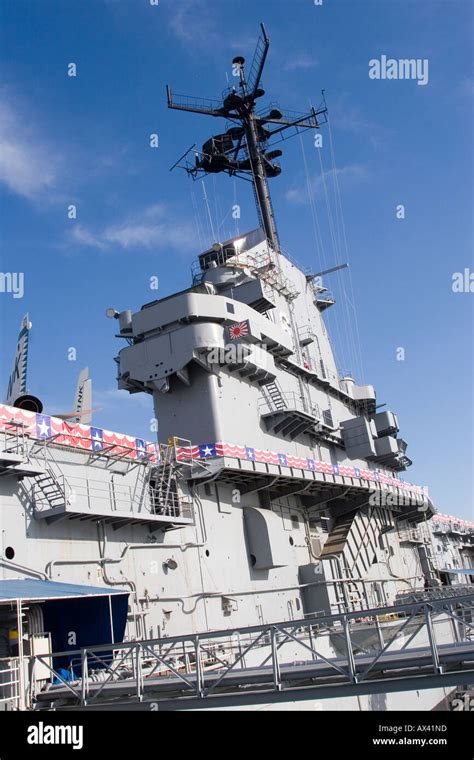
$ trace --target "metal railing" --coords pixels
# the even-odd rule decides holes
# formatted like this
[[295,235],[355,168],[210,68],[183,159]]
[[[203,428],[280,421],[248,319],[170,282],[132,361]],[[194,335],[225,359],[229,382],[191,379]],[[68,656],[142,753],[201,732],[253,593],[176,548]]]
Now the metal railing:
[[150,489],[150,500],[152,513],[156,515],[180,518],[193,519],[193,510],[191,502],[185,500],[175,493],[168,493],[165,504],[164,503],[161,490],[157,489]]
[[279,395],[286,406],[280,408],[276,406],[269,395],[262,395],[259,400],[258,405],[261,414],[263,413],[296,410],[315,417],[317,419],[321,419],[321,414],[318,405],[310,404],[297,393],[293,391],[287,392],[281,391]]
[[[181,499],[177,493],[169,493],[166,505],[161,500],[161,494],[158,489],[147,485],[137,499],[135,484],[121,484],[114,481],[101,481],[83,477],[69,476],[68,480],[62,475],[57,477],[58,484],[66,495],[68,505],[72,508],[85,509],[93,514],[95,509],[108,510],[112,513],[127,514],[135,515],[144,512],[152,514],[174,517],[192,518],[193,512],[191,503]],[[51,505],[46,496],[40,493],[35,496],[35,508],[39,511],[51,509]]]
[[[85,648],[55,655],[68,658],[83,675],[70,682],[53,669],[41,655],[36,656],[48,668],[57,684],[35,698],[53,705],[55,699],[69,699],[72,703],[87,706],[121,697],[127,701],[162,698],[183,702],[182,706],[205,707],[206,700],[215,705],[230,698],[234,703],[272,702],[278,693],[284,700],[311,698],[311,691],[332,696],[335,688],[340,695],[351,693],[370,693],[374,678],[379,684],[379,692],[431,687],[433,682],[453,685],[470,682],[474,676],[474,649],[471,638],[474,592],[467,594],[360,611],[318,616],[291,621],[222,631],[205,632],[152,640]],[[434,627],[451,622],[457,629],[449,644],[438,644]],[[336,655],[329,654],[319,635],[330,636],[333,643],[337,640]],[[361,642],[360,632],[373,632]],[[301,651],[302,659],[295,660],[295,650]],[[307,696],[300,696],[303,686]]]
[[474,592],[471,584],[461,585],[454,586],[439,586],[398,593],[395,602],[396,605],[414,602],[422,602],[434,600],[449,600],[455,598],[465,598],[474,597]]
[[247,253],[246,255],[248,266],[252,269],[253,273],[283,295],[289,300],[294,300],[299,293],[293,283],[283,275],[276,264],[273,254],[269,251],[260,252],[253,254]]
[[[347,376],[330,370],[321,358],[316,358],[311,348],[306,353],[302,366],[314,373],[321,379],[326,381],[333,387],[348,395],[347,386],[344,378]],[[306,335],[310,335],[303,332],[304,333],[298,333],[299,341],[304,340]]]
[[11,709],[20,709],[20,662],[19,658],[0,658],[0,704],[6,705]]
[[300,343],[302,344],[306,342],[310,343],[314,342],[317,337],[312,327],[308,325],[303,325],[298,327],[297,328],[298,338]]
[[152,472],[148,492],[152,512],[157,515],[179,518],[193,519],[193,510],[191,501],[185,498],[180,490],[181,470],[183,466],[192,467],[194,462],[193,455],[193,448],[189,440],[174,437],[170,439],[167,445],[160,445],[160,463]]
[[404,542],[406,543],[410,542],[419,543],[425,540],[419,531],[415,527],[410,529],[406,529],[398,531],[398,537],[400,542]]
[[[119,484],[112,481],[102,481],[91,479],[86,477],[70,476],[66,479],[64,475],[55,475],[59,487],[65,495],[67,503],[93,512],[95,507],[106,505],[111,511],[134,512],[133,486]],[[37,510],[49,509],[50,505],[46,496],[40,493],[34,498]]]
[[331,409],[322,410],[318,404],[310,403],[296,392],[286,392],[280,391],[280,397],[285,406],[278,407],[272,398],[268,393],[261,396],[258,402],[259,413],[262,414],[291,411],[297,411],[312,416],[315,420],[315,424],[320,423],[333,429],[334,423]]
[[[51,469],[47,468],[45,471],[45,475],[49,476],[56,486],[57,490],[55,493],[60,494],[63,498],[65,504],[69,503],[72,495],[72,492],[64,475],[55,475]],[[51,509],[53,505],[47,493],[41,488],[41,484],[35,482],[34,491],[34,503],[35,511],[39,512],[45,510]]]
[[169,102],[172,104],[192,108],[206,108],[210,110],[217,110],[222,107],[222,103],[216,99],[208,98],[197,98],[191,95],[176,93],[169,91]]
[[0,431],[0,450],[4,452],[15,454],[27,458],[27,440],[24,423],[17,422],[14,420],[9,421],[3,420],[3,427]]
[[472,526],[454,521],[439,521],[434,518],[432,522],[432,530],[434,533],[445,534],[474,535],[474,529]]

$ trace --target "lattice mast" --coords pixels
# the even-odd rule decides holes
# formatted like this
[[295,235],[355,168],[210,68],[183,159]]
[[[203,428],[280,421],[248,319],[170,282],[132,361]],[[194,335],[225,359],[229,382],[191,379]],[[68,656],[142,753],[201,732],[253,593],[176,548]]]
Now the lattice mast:
[[167,88],[168,108],[193,112],[227,119],[227,132],[212,137],[203,144],[202,151],[196,151],[194,164],[189,163],[187,157],[195,149],[194,144],[173,167],[183,168],[195,179],[204,174],[226,173],[249,180],[253,185],[257,214],[261,225],[272,248],[278,253],[280,249],[278,233],[267,179],[281,174],[281,168],[277,160],[282,154],[282,150],[272,148],[275,143],[285,139],[287,130],[293,129],[293,135],[309,129],[319,128],[322,116],[326,120],[327,107],[313,108],[308,113],[283,112],[275,105],[261,112],[257,112],[256,103],[265,93],[260,84],[270,44],[264,25],[261,23],[261,31],[248,76],[245,72],[245,59],[240,56],[233,59],[233,71],[239,81],[238,85],[225,90],[220,101],[173,94],[169,86]]

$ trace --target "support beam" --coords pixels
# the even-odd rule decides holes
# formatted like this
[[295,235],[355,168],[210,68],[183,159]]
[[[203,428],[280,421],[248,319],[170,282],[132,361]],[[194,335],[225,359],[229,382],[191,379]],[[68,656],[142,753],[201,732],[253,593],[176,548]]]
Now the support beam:
[[328,496],[327,489],[321,492],[302,497],[302,500],[305,507],[310,508],[320,506],[324,509],[326,504],[334,500],[344,496],[347,492],[348,488],[335,488],[331,491],[331,495]]

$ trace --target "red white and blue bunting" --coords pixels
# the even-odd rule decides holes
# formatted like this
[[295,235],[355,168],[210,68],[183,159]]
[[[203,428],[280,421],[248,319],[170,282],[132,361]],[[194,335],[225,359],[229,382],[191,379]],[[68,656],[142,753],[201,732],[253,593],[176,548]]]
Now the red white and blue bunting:
[[176,452],[177,461],[185,461],[191,458],[202,460],[221,457],[228,457],[243,460],[271,464],[289,468],[299,469],[338,476],[349,477],[363,481],[378,482],[404,489],[422,493],[425,489],[402,480],[390,473],[379,470],[371,470],[319,461],[311,458],[297,457],[287,454],[261,450],[251,447],[221,442],[196,445],[191,447],[178,446]]
[[101,452],[126,459],[140,460],[146,457],[151,461],[157,461],[157,445],[141,439],[91,426],[76,424],[71,424],[58,418],[47,415],[31,412],[5,405],[0,405],[0,429],[10,433],[21,431],[29,437],[39,441],[43,440],[56,444],[92,452]]
[[[159,450],[158,445],[142,439],[91,426],[75,424],[47,415],[30,412],[5,405],[0,405],[0,430],[12,432],[22,430],[28,437],[91,452],[100,452],[134,460],[142,459],[146,456],[151,462],[159,461]],[[367,482],[381,483],[406,490],[422,493],[425,489],[400,479],[391,473],[376,469],[365,469],[339,464],[334,464],[303,457],[224,442],[211,443],[188,446],[176,446],[176,456],[178,461],[185,461],[190,459],[203,460],[225,457],[248,461],[277,465],[283,468],[297,469],[356,479]]]
[[455,527],[458,526],[463,528],[474,529],[474,522],[468,521],[457,517],[446,515],[442,513],[438,513],[433,516],[433,521],[437,523],[448,525],[451,527]]

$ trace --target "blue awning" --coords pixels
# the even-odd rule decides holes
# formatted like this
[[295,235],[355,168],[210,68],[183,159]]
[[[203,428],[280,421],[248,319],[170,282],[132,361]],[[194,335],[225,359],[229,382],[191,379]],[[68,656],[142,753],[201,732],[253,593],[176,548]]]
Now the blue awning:
[[61,599],[83,597],[113,596],[117,595],[130,593],[128,589],[121,589],[73,584],[44,580],[34,579],[4,579],[0,581],[0,604],[6,602],[19,600],[26,601]]
[[[81,667],[74,652],[82,647],[111,644],[110,656],[114,645],[123,641],[127,621],[129,590],[106,587],[100,587],[35,579],[8,579],[0,581],[0,621],[2,617],[1,610],[8,606],[22,604],[26,608],[34,604],[41,608],[42,614],[43,630],[51,635],[54,669],[62,668],[77,675],[81,675]],[[54,656],[55,652],[70,652],[73,654]],[[99,663],[97,667],[106,667]]]

